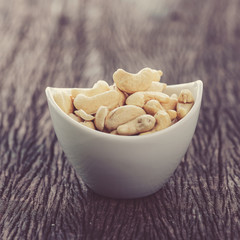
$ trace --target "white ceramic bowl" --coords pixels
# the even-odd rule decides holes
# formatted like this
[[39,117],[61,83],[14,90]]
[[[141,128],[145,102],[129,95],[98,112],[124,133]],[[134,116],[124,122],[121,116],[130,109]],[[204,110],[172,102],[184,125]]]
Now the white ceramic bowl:
[[[159,190],[162,186],[174,172],[187,150],[193,136],[198,119],[202,96],[203,86],[201,79],[190,83],[168,86],[165,91],[166,94],[179,93],[181,89],[186,88],[191,90],[195,99],[195,103],[191,110],[184,118],[168,128],[155,133],[141,136],[119,136],[101,132],[83,126],[65,114],[58,106],[55,102],[52,95],[54,88],[47,87],[46,92],[49,108],[53,124],[57,137],[68,159],[76,171],[79,177],[95,192],[105,196],[116,198],[135,198],[149,195]],[[65,89],[67,92],[71,89]]]

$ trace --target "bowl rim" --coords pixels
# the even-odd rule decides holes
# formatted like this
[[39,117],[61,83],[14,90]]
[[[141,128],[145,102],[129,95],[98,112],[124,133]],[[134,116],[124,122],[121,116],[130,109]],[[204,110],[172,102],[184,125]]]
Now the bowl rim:
[[64,88],[50,87],[46,87],[45,92],[49,105],[50,103],[57,113],[59,115],[72,125],[78,128],[82,131],[84,131],[88,134],[90,134],[96,137],[102,137],[106,139],[112,140],[127,141],[143,141],[163,135],[167,134],[167,133],[175,130],[175,128],[181,127],[187,121],[197,112],[199,106],[200,109],[202,99],[203,87],[203,83],[200,79],[195,81],[186,83],[170,85],[167,85],[167,88],[181,88],[188,87],[195,84],[197,89],[195,101],[193,106],[187,115],[183,118],[174,124],[162,130],[153,133],[140,136],[137,135],[135,136],[116,135],[103,132],[92,129],[82,125],[70,117],[64,112],[61,109],[56,103],[53,98],[52,89],[64,89],[69,90],[73,88]]

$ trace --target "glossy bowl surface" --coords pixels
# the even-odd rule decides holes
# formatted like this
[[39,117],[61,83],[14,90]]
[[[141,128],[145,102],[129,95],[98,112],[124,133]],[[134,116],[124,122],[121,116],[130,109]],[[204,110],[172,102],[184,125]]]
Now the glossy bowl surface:
[[[158,191],[174,172],[186,152],[194,133],[198,119],[202,96],[203,88],[202,80],[197,81],[178,85],[169,85],[164,92],[168,94],[179,93],[183,88],[187,88],[192,91],[195,101],[194,105],[188,114],[182,119],[168,128],[155,133],[141,136],[119,136],[101,132],[87,128],[72,119],[61,110],[55,102],[53,98],[53,93],[56,88],[47,87],[46,92],[47,100],[53,125],[55,132],[64,152],[78,175],[91,189],[97,193],[108,197],[119,198],[136,198],[146,196]],[[63,89],[70,92],[71,89]]]

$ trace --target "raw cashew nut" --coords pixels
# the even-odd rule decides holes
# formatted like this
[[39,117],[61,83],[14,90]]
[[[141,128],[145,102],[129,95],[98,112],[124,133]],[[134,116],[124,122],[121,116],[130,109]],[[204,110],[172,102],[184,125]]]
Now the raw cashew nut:
[[154,81],[160,81],[160,79],[162,75],[162,71],[159,70],[159,71],[148,68],[144,68],[136,74],[132,74],[127,72],[122,69],[119,69],[113,73],[113,79],[119,89],[123,91],[128,93],[132,93],[140,91],[143,91],[150,87],[151,83]]
[[134,119],[139,116],[146,114],[144,110],[141,108],[136,106],[130,105],[125,105],[112,110],[107,116],[105,122],[105,126],[108,130],[112,130],[117,129],[118,126],[130,121]]
[[91,121],[83,121],[85,122],[81,122],[79,123],[85,126],[95,130],[95,127],[93,122]]
[[110,88],[107,82],[102,80],[99,80],[98,82],[94,84],[92,88],[76,88],[72,89],[71,93],[74,98],[79,94],[83,94],[83,95],[91,97],[92,96],[105,92],[110,90]]
[[174,110],[169,109],[168,111],[167,109],[167,112],[170,117],[171,121],[177,118],[177,112]]
[[150,130],[154,127],[156,120],[153,116],[149,115],[142,115],[133,120],[122,125],[118,126],[117,131],[118,134],[121,135],[135,135],[141,133],[146,132]]
[[110,134],[114,135],[118,135],[116,128],[115,130],[111,131]]
[[53,95],[53,97],[56,103],[62,110],[63,111],[67,114],[69,114],[73,112],[73,105],[71,96],[66,93],[67,92],[61,91],[56,91]]
[[82,119],[86,121],[90,121],[94,119],[94,116],[90,115],[92,114],[88,114],[82,109],[78,110],[77,109],[74,113],[78,116],[82,118]]
[[154,116],[156,120],[157,123],[156,124],[154,128],[150,131],[145,133],[145,134],[154,133],[154,132],[159,131],[168,127],[171,125],[171,120],[169,115],[166,111],[160,110],[154,115]]
[[144,90],[147,91],[149,91],[156,92],[154,91],[158,92],[162,92],[166,89],[167,85],[168,84],[164,83],[153,81],[148,89]]
[[86,113],[91,114],[95,114],[100,106],[105,106],[109,108],[110,110],[118,106],[119,100],[119,94],[117,91],[113,90],[111,90],[89,97],[82,94],[78,94],[74,100],[74,105],[76,109],[83,109]]
[[165,111],[159,110],[154,116],[157,122],[157,124],[155,130],[159,131],[160,130],[164,129],[170,126],[171,124],[171,120],[169,114]]
[[177,103],[178,101],[177,96],[176,94],[172,94],[170,97],[170,98],[168,103],[162,103],[163,108],[167,111],[168,110],[175,110],[176,108]]
[[144,133],[143,133],[139,135],[144,135],[156,132],[166,128],[170,126],[171,124],[171,120],[169,114],[164,110],[159,110],[154,116],[154,117],[156,120],[156,124],[154,128],[150,131],[148,131]]
[[179,95],[178,100],[180,103],[190,103],[194,102],[194,99],[192,93],[189,89],[184,89],[182,90],[181,91]]
[[168,95],[161,92],[149,92],[145,91],[147,92],[138,92],[134,93],[127,98],[126,100],[126,104],[129,105],[135,105],[141,107],[143,107],[147,101],[154,99],[155,100],[159,101],[161,103],[165,103],[169,102],[169,97]]
[[125,103],[126,99],[128,95],[127,93],[123,92],[117,87],[115,83],[111,86],[110,87],[111,90],[116,90],[119,94],[120,95],[119,102],[119,106],[123,106]]
[[159,110],[164,110],[164,109],[160,103],[158,102],[160,101],[154,100],[149,100],[143,107],[143,108],[146,112],[147,113],[154,116]]
[[180,103],[180,101],[177,105],[177,115],[178,119],[181,119],[186,116],[187,112],[188,113],[192,107],[194,103],[193,102],[191,103]]
[[74,120],[78,122],[83,122],[83,120],[79,117],[72,113],[70,113],[69,116],[70,117]]
[[95,117],[94,121],[96,129],[100,130],[98,131],[103,131],[106,117],[109,112],[108,108],[104,106],[100,106],[97,111]]

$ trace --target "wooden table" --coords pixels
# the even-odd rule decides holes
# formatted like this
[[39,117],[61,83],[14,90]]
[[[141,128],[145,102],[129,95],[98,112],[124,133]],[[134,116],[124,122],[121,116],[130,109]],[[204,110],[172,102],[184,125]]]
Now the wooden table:
[[[192,0],[114,1],[43,0],[39,1],[16,0],[0,1],[0,168],[0,239],[169,239],[240,239],[240,120],[240,70],[240,0],[216,0],[202,1]],[[135,73],[145,66],[160,69],[165,73],[161,81],[171,84],[187,82],[202,79],[204,84],[204,95],[197,129],[188,151],[177,169],[166,185],[155,194],[141,199],[129,200],[108,199],[94,193],[77,177],[74,170],[70,165],[56,139],[48,109],[44,90],[47,86],[64,87],[84,87],[91,86],[101,78],[112,84],[112,74],[119,67]]]

